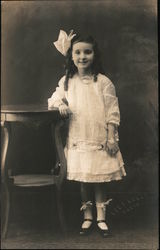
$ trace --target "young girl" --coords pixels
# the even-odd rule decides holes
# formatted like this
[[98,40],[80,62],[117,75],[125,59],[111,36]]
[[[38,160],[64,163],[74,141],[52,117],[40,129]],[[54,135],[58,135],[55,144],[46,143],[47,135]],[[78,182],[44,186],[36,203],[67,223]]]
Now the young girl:
[[80,234],[85,235],[90,232],[93,224],[93,216],[92,209],[93,203],[91,193],[94,189],[97,215],[97,228],[105,238],[108,234],[108,227],[106,221],[106,206],[110,200],[106,201],[106,196],[105,183],[115,180],[119,180],[126,175],[123,160],[118,145],[118,138],[117,127],[120,122],[120,116],[118,102],[115,92],[115,88],[112,82],[105,76],[101,66],[98,48],[96,43],[91,36],[85,37],[75,34],[74,35],[72,30],[68,37],[64,31],[60,31],[59,39],[54,44],[59,51],[66,57],[66,74],[60,79],[59,84],[52,96],[48,100],[48,104],[49,108],[58,107],[62,116],[69,116],[69,129],[67,141],[65,148],[65,154],[67,161],[67,179],[81,182],[81,191],[82,205],[81,209],[84,213],[84,220],[81,227]]

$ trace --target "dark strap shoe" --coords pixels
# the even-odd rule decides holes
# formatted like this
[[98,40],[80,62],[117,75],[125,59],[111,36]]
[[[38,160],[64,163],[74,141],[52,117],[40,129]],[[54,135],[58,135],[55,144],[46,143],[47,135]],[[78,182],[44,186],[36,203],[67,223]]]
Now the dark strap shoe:
[[[92,230],[93,226],[93,223],[91,223],[91,225],[87,228],[81,228],[80,230],[80,234],[81,236],[85,236],[89,234]],[[93,222],[93,220],[91,219],[84,219],[83,223],[84,221],[88,221]]]
[[110,235],[109,230],[110,229],[101,229],[98,225],[100,223],[104,222],[106,225],[106,221],[104,220],[98,220],[97,223],[97,226],[98,230],[102,237],[104,237],[104,238],[109,236]]

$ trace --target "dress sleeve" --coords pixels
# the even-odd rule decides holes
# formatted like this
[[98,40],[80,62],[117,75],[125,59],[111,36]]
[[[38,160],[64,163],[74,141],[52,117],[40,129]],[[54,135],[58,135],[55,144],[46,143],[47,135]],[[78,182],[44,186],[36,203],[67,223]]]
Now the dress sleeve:
[[120,123],[120,113],[119,109],[118,98],[116,97],[116,93],[115,88],[112,82],[110,81],[108,81],[103,90],[104,101],[105,105],[105,113],[106,125],[108,125],[110,123],[114,124],[118,126]]
[[64,88],[64,84],[65,76],[61,78],[58,84],[58,88],[57,86],[55,92],[54,91],[52,95],[48,100],[48,108],[57,107],[61,106],[60,105],[65,103],[66,101],[64,100],[66,100]]

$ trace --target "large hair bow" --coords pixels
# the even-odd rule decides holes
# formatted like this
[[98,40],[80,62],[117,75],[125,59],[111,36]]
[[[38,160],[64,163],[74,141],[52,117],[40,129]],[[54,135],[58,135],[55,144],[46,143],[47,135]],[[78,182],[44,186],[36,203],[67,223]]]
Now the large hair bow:
[[71,31],[68,36],[67,33],[65,31],[61,30],[60,31],[59,36],[57,41],[55,42],[53,42],[53,43],[57,49],[62,55],[66,56],[67,52],[71,45],[71,42],[72,38],[77,34],[73,34],[73,30],[71,30]]

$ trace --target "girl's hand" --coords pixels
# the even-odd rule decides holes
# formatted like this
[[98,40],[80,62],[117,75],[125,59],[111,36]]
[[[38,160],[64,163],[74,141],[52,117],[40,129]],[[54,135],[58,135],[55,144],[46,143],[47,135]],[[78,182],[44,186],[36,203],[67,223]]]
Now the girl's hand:
[[119,151],[119,147],[117,142],[110,142],[108,141],[106,145],[107,152],[112,156],[117,155],[115,154]]
[[65,104],[61,104],[59,107],[59,111],[61,115],[61,116],[66,117],[71,113],[71,112],[68,106],[64,103]]

